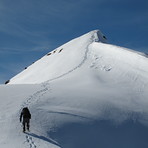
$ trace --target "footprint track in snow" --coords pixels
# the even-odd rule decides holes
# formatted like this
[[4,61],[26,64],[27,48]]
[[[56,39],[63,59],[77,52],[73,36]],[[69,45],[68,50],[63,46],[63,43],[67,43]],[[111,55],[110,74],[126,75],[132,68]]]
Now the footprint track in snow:
[[[33,103],[39,100],[40,100],[40,98],[44,96],[47,92],[47,91],[51,91],[49,83],[43,83],[42,85],[42,89],[39,90],[35,92],[35,93],[28,97],[28,99],[23,103],[22,108],[26,106],[28,106]],[[26,135],[26,140],[29,145],[29,148],[36,148],[38,147],[34,144],[36,143],[34,142],[32,137],[28,135]]]
[[26,136],[26,140],[28,143],[30,147],[31,148],[37,148],[37,147],[34,142],[32,137],[31,137],[27,135]]
[[28,97],[28,99],[23,103],[22,108],[26,106],[28,106],[33,103],[39,100],[40,100],[40,98],[44,96],[47,92],[47,91],[51,91],[49,84],[50,83],[43,83],[42,85],[42,89],[39,90],[35,92],[35,93]]

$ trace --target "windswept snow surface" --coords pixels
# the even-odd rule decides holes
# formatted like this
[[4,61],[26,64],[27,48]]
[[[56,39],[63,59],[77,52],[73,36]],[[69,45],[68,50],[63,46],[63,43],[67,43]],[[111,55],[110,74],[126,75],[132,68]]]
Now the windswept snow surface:
[[[118,148],[116,147],[125,148],[148,148],[148,91],[148,58],[141,53],[130,50],[105,43],[106,40],[100,31],[93,31],[63,45],[39,60],[22,72],[10,80],[10,85],[0,85],[0,97],[1,101],[0,106],[0,124],[1,130],[0,137],[0,146],[4,148],[69,148]],[[32,114],[31,125],[31,132],[27,134],[22,133],[22,128],[19,123],[19,115],[21,110],[24,106],[28,106]]]

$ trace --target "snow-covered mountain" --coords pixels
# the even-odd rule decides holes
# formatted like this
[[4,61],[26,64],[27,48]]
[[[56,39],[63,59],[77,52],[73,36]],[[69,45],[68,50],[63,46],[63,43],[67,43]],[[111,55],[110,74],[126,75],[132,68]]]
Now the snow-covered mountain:
[[10,84],[24,84],[40,83],[46,81],[52,80],[63,76],[72,71],[78,67],[80,67],[85,61],[87,57],[88,48],[91,43],[99,41],[100,42],[106,42],[106,38],[105,37],[100,31],[96,30],[82,36],[75,39],[61,46],[49,53],[19,74],[10,80]]
[[[99,148],[97,147],[106,148],[118,147],[123,148],[147,148],[148,144],[147,140],[148,134],[148,66],[148,59],[145,54],[113,45],[107,44],[106,38],[99,30],[94,30],[59,47],[46,55],[10,80],[9,85],[0,85],[0,97],[1,101],[0,108],[0,127],[2,127],[0,135],[0,146],[4,148],[59,148]],[[32,114],[31,125],[31,132],[27,134],[22,134],[18,119],[20,111],[24,106],[28,106]]]

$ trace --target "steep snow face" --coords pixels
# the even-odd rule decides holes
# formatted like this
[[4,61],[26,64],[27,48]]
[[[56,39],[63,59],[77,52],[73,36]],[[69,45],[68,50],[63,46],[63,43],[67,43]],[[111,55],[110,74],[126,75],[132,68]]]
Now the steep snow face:
[[94,42],[103,42],[103,43],[107,42],[106,39],[106,37],[98,30],[94,30],[96,31],[92,31],[82,36],[72,40],[69,42],[61,46],[49,53],[29,67],[14,77],[10,80],[10,84],[27,84],[32,83],[30,84],[36,83],[40,83],[48,80],[52,80],[67,74],[68,73],[76,68],[83,63],[87,55],[89,45]]

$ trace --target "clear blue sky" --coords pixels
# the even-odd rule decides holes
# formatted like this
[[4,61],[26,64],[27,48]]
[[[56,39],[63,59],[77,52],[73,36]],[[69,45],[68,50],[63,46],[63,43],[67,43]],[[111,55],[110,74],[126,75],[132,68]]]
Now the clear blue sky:
[[27,66],[31,64],[50,51],[62,44],[72,39],[90,31],[97,29],[101,30],[105,35],[108,39],[109,43],[125,47],[144,52],[148,52],[148,0],[0,0],[0,83],[4,82],[21,71]]

